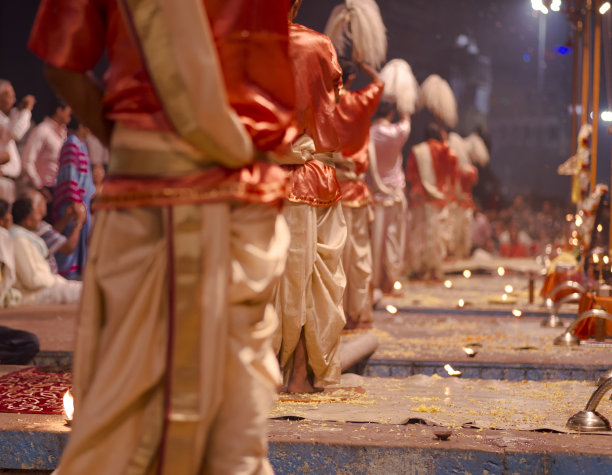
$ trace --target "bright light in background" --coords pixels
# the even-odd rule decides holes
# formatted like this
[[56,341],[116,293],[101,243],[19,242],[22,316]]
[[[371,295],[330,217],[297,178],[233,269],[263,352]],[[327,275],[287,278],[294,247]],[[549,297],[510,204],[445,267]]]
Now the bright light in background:
[[505,292],[508,293],[512,293],[514,289],[513,288],[511,285],[506,285],[504,288]]
[[602,232],[603,228],[603,227],[600,223],[597,227],[597,232]]
[[452,281],[448,280],[447,279],[444,283],[444,286],[449,289],[452,288],[453,284]]
[[464,299],[459,299],[457,305],[458,307],[463,308],[465,305],[465,303]]
[[497,272],[500,277],[505,275],[505,271],[504,267],[500,267],[502,266],[498,267]]
[[561,0],[553,0],[550,6],[550,9],[553,11],[560,11],[561,4]]
[[402,288],[402,283],[398,281],[395,281],[393,285],[393,288],[396,290],[401,290]]
[[607,1],[601,5],[599,9],[599,13],[603,15],[604,14],[609,11],[611,7],[611,3],[608,1]]
[[612,122],[612,111],[607,111],[607,110],[601,112],[601,120],[607,122]]
[[512,312],[513,316],[520,318],[523,314],[521,310],[517,309],[513,309]]
[[607,265],[608,263],[609,265],[610,260],[609,256],[605,255],[603,258],[603,263]]
[[[538,11],[544,14],[548,14],[548,8],[543,4],[542,0],[531,0],[531,3],[533,10]],[[554,0],[553,3],[557,3],[557,0]],[[552,8],[552,3],[551,5],[551,10]]]
[[463,271],[463,276],[467,279],[469,279],[471,276],[471,271],[466,269],[466,270]]

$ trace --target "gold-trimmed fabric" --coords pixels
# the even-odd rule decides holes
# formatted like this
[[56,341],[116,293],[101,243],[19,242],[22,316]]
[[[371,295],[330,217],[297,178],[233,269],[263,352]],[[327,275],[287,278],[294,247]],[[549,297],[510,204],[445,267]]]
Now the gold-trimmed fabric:
[[[179,134],[205,156],[227,167],[238,168],[253,161],[254,150],[251,138],[234,110],[230,107],[214,40],[206,14],[204,2],[195,0],[163,0],[122,0],[126,16],[139,42],[148,70],[166,114]],[[193,44],[197,44],[199,48],[193,48]]]

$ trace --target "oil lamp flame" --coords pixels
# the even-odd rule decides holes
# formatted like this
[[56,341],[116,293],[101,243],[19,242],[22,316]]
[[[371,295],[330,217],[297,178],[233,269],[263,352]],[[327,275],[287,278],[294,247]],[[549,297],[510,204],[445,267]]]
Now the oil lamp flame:
[[66,416],[67,421],[72,421],[74,412],[74,402],[73,397],[69,389],[64,393],[63,400],[64,409]]
[[505,292],[501,297],[502,301],[504,301],[504,302],[508,300],[508,296]]
[[396,290],[401,290],[402,288],[402,283],[398,281],[395,281],[393,285],[393,288]]
[[449,376],[458,377],[459,377],[463,374],[462,373],[461,371],[454,370],[452,366],[450,364],[446,364],[445,363],[444,368],[447,372]]
[[522,317],[523,314],[521,310],[517,309],[513,309],[512,312],[513,316],[517,317],[518,318]]
[[500,277],[505,275],[505,271],[504,267],[500,267],[502,266],[498,267],[497,272]]
[[473,348],[469,347],[464,347],[463,350],[468,357],[473,357],[476,355],[476,351]]
[[459,299],[457,305],[459,306],[457,307],[463,308],[465,306],[465,302],[464,299]]
[[388,313],[392,314],[396,314],[398,311],[397,307],[396,307],[392,305],[387,305],[385,308]]
[[599,264],[599,256],[596,254],[594,254],[593,257],[593,263],[597,264],[598,262]]
[[444,286],[448,289],[452,288],[453,286],[453,285],[452,281],[448,280],[447,279],[444,283]]
[[467,279],[469,279],[471,276],[471,271],[467,269],[463,271],[463,276]]
[[506,285],[504,288],[505,292],[509,294],[510,293],[512,293],[514,289],[513,289],[512,285]]
[[609,264],[610,260],[609,256],[605,255],[604,257],[603,255],[603,263],[607,265]]

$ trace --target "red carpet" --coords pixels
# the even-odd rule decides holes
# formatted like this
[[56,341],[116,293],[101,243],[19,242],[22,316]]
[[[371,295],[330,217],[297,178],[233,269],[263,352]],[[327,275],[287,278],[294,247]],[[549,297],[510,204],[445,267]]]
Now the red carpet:
[[28,414],[63,414],[63,395],[71,386],[72,374],[64,372],[51,372],[41,367],[34,367],[10,373],[0,377],[0,412]]

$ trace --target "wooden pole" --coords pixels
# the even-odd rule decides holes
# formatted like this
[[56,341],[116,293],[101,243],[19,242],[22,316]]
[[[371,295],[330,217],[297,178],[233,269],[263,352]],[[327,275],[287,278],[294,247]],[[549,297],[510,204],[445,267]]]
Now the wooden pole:
[[579,56],[578,52],[579,36],[577,28],[574,28],[573,39],[573,47],[572,54],[573,52],[572,96],[571,121],[571,131],[570,154],[571,157],[577,151],[576,147],[577,141],[577,117],[576,112],[578,96],[578,68],[579,64],[578,62]]
[[589,39],[590,37],[590,9],[587,9],[584,21],[583,33],[582,72],[582,82],[581,105],[582,109],[581,120],[581,126],[583,126],[587,123],[588,115],[588,107],[590,76],[590,51],[589,47],[590,43]]
[[600,73],[601,71],[601,31],[602,15],[598,12],[600,0],[596,0],[594,9],[595,19],[594,47],[593,70],[593,108],[591,154],[591,169],[590,192],[594,191],[597,179],[597,154],[598,136],[599,114]]

